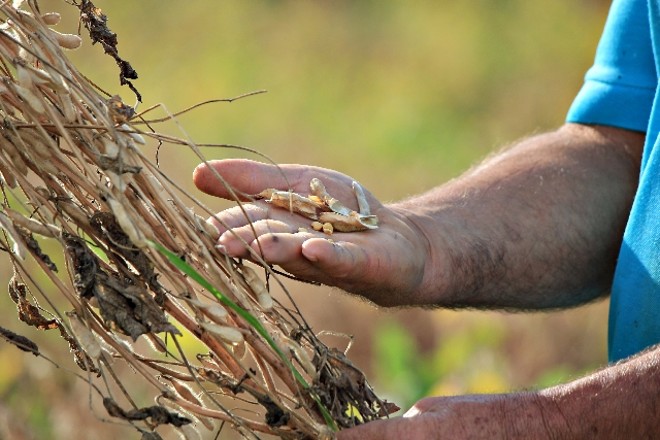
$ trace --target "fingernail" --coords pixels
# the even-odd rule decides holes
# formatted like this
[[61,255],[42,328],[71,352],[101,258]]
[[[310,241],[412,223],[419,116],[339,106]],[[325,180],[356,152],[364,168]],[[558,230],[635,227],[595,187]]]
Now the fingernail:
[[226,247],[224,245],[220,244],[217,244],[213,247],[219,252],[225,254],[227,253]]
[[404,413],[402,417],[404,418],[408,418],[417,416],[422,413],[414,406],[413,406],[405,413]]

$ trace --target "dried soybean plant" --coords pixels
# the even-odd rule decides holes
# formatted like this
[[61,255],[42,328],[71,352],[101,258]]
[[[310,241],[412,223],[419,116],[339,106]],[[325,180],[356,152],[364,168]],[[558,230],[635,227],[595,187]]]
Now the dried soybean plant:
[[[286,307],[270,296],[265,274],[273,284],[280,281],[266,265],[261,276],[248,264],[223,256],[214,246],[218,231],[204,220],[209,211],[183,191],[143,152],[145,141],[186,145],[198,155],[195,144],[151,130],[141,132],[134,110],[118,97],[106,97],[69,62],[61,48],[73,49],[81,44],[81,36],[55,32],[60,14],[41,11],[36,0],[0,3],[0,167],[3,200],[0,212],[1,244],[15,268],[8,288],[22,321],[39,329],[59,332],[94,393],[99,393],[108,419],[135,426],[144,439],[158,439],[172,428],[188,439],[229,427],[248,439],[268,434],[288,439],[333,437],[337,430],[386,416],[395,406],[377,398],[362,373],[349,362],[341,351],[322,344],[293,304]],[[129,81],[137,76],[129,64],[118,56],[116,35],[107,28],[106,17],[89,0],[62,2],[69,11],[79,10],[81,23],[119,66],[121,82],[137,92]],[[126,372],[146,383],[155,400],[145,403],[122,384]],[[46,357],[30,339],[0,328],[4,340],[38,356]],[[179,341],[183,331],[201,340],[202,353],[185,352]],[[42,249],[44,241],[63,253],[66,269],[58,268]],[[34,277],[26,265],[25,258],[33,258],[46,276]]]

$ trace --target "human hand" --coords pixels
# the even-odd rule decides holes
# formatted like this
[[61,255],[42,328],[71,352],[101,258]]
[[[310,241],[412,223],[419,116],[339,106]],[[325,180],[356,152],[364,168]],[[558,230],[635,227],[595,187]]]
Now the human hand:
[[[221,232],[218,242],[229,256],[263,261],[280,266],[288,272],[301,278],[339,287],[347,291],[362,295],[378,304],[387,306],[419,303],[423,301],[414,295],[422,282],[429,249],[422,235],[407,218],[403,211],[389,208],[380,203],[370,192],[364,191],[372,213],[378,216],[379,228],[356,233],[334,233],[330,236],[310,230],[310,220],[258,200],[220,212],[211,220]],[[308,195],[310,180],[315,177],[322,181],[330,194],[354,210],[358,209],[351,185],[353,179],[336,171],[301,165],[271,165],[245,160],[233,159],[208,162],[211,169],[203,164],[196,168],[193,175],[195,185],[206,193],[227,199],[234,199],[230,186],[241,200],[246,201],[266,188],[274,188]],[[228,185],[223,184],[218,173]]]
[[473,440],[484,439],[538,439],[551,438],[546,424],[555,419],[542,411],[530,393],[529,395],[517,394],[483,395],[473,395],[449,397],[433,397],[420,400],[402,417],[374,421],[337,433],[336,440],[384,440],[469,439]]

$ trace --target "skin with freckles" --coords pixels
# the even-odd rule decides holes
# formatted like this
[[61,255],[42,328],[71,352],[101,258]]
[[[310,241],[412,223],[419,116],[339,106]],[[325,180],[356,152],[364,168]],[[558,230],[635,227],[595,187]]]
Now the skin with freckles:
[[[637,184],[644,134],[614,128],[568,124],[555,131],[526,139],[484,161],[458,178],[418,196],[385,206],[367,192],[368,203],[379,219],[379,229],[355,233],[334,233],[330,239],[318,231],[297,232],[310,221],[259,201],[217,213],[213,220],[222,234],[219,241],[229,255],[275,264],[298,277],[336,286],[383,306],[470,307],[515,310],[552,309],[579,305],[608,293],[622,236]],[[656,348],[576,381],[558,387],[532,392],[477,396],[433,397],[420,401],[403,417],[374,422],[338,433],[338,439],[385,439],[612,438],[652,438],[660,429],[660,397],[660,349]],[[307,194],[310,180],[318,176],[333,196],[357,210],[349,176],[330,170],[299,165],[274,166],[243,160],[225,160],[198,166],[193,175],[195,184],[204,192],[224,198],[233,198],[222,179],[249,201],[249,196],[270,187]]]

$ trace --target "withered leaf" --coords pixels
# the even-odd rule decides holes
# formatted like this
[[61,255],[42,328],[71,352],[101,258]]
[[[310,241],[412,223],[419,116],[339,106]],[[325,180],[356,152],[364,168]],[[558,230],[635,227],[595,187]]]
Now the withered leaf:
[[266,395],[261,396],[257,396],[258,402],[266,409],[265,420],[268,426],[274,427],[278,427],[286,425],[289,421],[290,417],[289,413],[284,411],[278,406],[274,403],[270,397]]
[[37,356],[39,355],[39,349],[36,343],[35,343],[26,337],[19,335],[15,333],[10,330],[0,327],[0,336],[4,338],[8,342],[14,345],[18,348],[23,351],[30,352]]
[[[349,361],[342,352],[334,348],[324,348],[320,353],[316,353],[313,360],[318,373],[314,381],[314,387],[323,403],[331,412],[337,423],[342,427],[350,427],[386,416],[398,410],[398,406],[390,402],[379,400],[368,383],[364,374]],[[350,406],[360,414],[361,419],[348,415]]]
[[39,308],[29,302],[27,298],[27,286],[18,280],[15,274],[10,280],[8,287],[10,297],[17,306],[18,316],[20,320],[31,326],[33,326],[40,330],[48,330],[58,328],[58,321],[55,319],[48,319],[43,316]]
[[101,271],[97,275],[97,284],[94,294],[98,301],[100,312],[104,320],[131,337],[135,341],[140,335],[151,332],[157,333],[162,332],[168,332],[180,335],[178,329],[169,323],[165,315],[156,302],[141,285],[131,284],[129,280],[120,280],[118,276],[109,275]]
[[167,409],[161,406],[151,406],[143,408],[130,410],[125,414],[129,420],[144,420],[148,418],[156,425],[166,424],[170,424],[176,427],[179,427],[191,423],[191,420]]
[[23,237],[26,245],[31,252],[45,264],[48,269],[54,272],[58,271],[57,267],[47,254],[43,253],[38,242],[31,233],[29,233],[21,228],[17,228]]
[[96,279],[96,275],[99,268],[98,259],[81,238],[67,234],[63,235],[65,244],[64,248],[65,252],[70,259],[74,276],[73,283],[76,290],[79,295],[84,298],[89,298],[93,296]]
[[[106,237],[111,251],[126,260],[138,273],[143,280],[146,280],[149,286],[156,294],[156,300],[162,306],[165,294],[162,287],[158,281],[155,273],[153,264],[142,250],[133,244],[127,234],[125,234],[115,217],[111,212],[97,212],[90,219],[90,224],[101,237]],[[113,260],[119,265],[125,265],[125,263],[114,258]]]
[[89,0],[82,0],[79,6],[80,12],[80,19],[89,32],[93,44],[98,42],[102,45],[104,52],[112,57],[120,68],[120,82],[122,85],[127,84],[132,91],[136,94],[138,101],[142,101],[141,96],[129,79],[138,79],[138,74],[127,61],[123,60],[119,55],[117,47],[118,41],[116,33],[112,32],[107,25],[107,16]]
[[127,411],[123,409],[110,397],[103,397],[103,404],[109,415],[115,417],[130,421],[144,420],[148,419],[153,425],[170,424],[176,427],[180,427],[193,422],[189,419],[158,405],[136,409],[132,409]]
[[120,154],[116,157],[112,158],[102,155],[98,157],[98,165],[100,169],[105,171],[108,170],[120,175],[126,173],[131,173],[135,174],[141,171],[142,167],[138,166],[130,165],[124,163]]
[[108,414],[112,417],[120,418],[125,419],[126,417],[125,412],[112,398],[108,397],[104,397],[102,402]]

